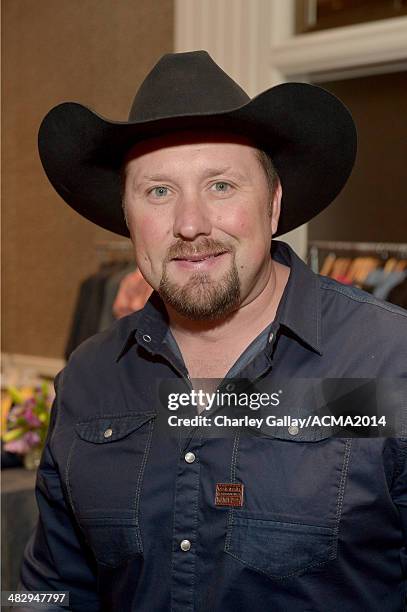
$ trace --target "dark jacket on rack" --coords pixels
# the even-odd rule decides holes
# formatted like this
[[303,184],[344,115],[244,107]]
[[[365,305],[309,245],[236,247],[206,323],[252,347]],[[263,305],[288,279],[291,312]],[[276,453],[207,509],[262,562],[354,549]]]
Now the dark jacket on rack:
[[[26,549],[21,576],[22,584],[27,590],[70,591],[71,611],[153,612],[228,611],[401,612],[405,603],[407,568],[407,423],[396,437],[333,435],[329,427],[301,428],[279,424],[272,430],[240,427],[222,435],[210,436],[203,425],[185,429],[169,428],[165,390],[192,391],[182,354],[175,354],[168,343],[168,322],[163,304],[155,291],[143,310],[118,320],[110,329],[92,337],[73,352],[66,367],[57,376],[51,426],[38,474],[36,491],[40,514],[38,525]],[[233,367],[235,375],[220,382],[219,389],[229,391],[242,380],[258,386],[268,381],[276,392],[288,393],[290,414],[306,416],[314,412],[313,395],[305,393],[306,382],[372,380],[376,388],[358,405],[361,413],[371,414],[373,400],[384,388],[383,405],[405,409],[407,370],[407,312],[361,291],[313,273],[284,242],[272,240],[272,257],[292,268],[275,319],[251,346],[251,360],[243,355]],[[242,506],[215,502],[216,483],[229,483],[244,491]]]
[[121,271],[125,272],[129,266],[129,263],[123,262],[114,262],[102,264],[99,270],[83,281],[80,286],[75,306],[68,338],[65,349],[64,356],[67,361],[71,353],[75,349],[85,340],[98,332],[102,323],[102,317],[106,318],[105,315],[105,308],[112,304],[109,298],[109,304],[106,304],[106,285],[113,275]]

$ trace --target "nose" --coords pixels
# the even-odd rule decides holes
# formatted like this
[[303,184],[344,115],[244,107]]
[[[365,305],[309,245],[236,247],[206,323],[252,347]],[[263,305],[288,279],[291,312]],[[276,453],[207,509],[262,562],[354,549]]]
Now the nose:
[[210,235],[212,228],[204,200],[195,191],[194,193],[184,194],[178,201],[175,208],[175,214],[173,230],[174,237],[180,237],[185,239],[192,240],[201,234],[206,235]]

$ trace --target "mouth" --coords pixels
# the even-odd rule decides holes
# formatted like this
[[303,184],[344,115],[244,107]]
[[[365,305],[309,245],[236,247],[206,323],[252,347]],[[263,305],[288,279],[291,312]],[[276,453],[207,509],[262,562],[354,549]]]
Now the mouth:
[[190,255],[182,257],[173,258],[172,261],[175,265],[185,271],[190,270],[198,270],[203,271],[211,269],[212,267],[220,265],[219,262],[223,261],[228,254],[228,250],[215,253],[203,253],[196,255]]
[[204,261],[208,259],[219,257],[220,256],[227,252],[225,251],[219,251],[221,252],[214,253],[210,253],[194,255],[190,255],[185,257],[179,257],[173,258],[174,261],[178,261],[195,262]]

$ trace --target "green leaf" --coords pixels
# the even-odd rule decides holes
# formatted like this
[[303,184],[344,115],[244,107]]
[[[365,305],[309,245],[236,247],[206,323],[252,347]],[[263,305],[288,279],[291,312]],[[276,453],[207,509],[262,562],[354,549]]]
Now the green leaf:
[[26,431],[22,428],[16,428],[3,433],[2,438],[4,442],[9,442],[17,439],[23,436],[25,432]]
[[9,386],[8,388],[7,386],[7,390],[14,404],[21,404],[24,402],[24,398],[22,394],[17,388],[13,386]]

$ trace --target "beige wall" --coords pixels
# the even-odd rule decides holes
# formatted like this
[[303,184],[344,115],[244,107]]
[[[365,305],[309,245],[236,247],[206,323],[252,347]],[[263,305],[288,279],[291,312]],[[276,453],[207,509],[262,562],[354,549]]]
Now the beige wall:
[[114,234],[101,229],[82,218],[65,204],[52,189],[43,172],[36,145],[38,127],[43,117],[52,106],[66,100],[79,101],[111,119],[126,120],[135,91],[147,72],[162,54],[173,51],[173,0],[2,0],[3,161],[2,226],[2,352],[55,357],[62,357],[80,281],[98,268],[98,261],[94,246],[96,240],[117,238]]

